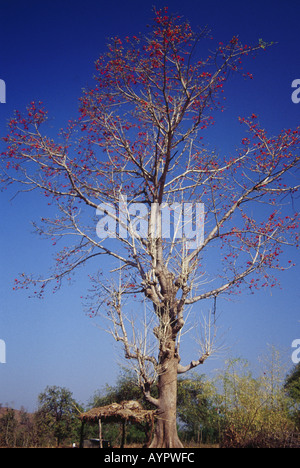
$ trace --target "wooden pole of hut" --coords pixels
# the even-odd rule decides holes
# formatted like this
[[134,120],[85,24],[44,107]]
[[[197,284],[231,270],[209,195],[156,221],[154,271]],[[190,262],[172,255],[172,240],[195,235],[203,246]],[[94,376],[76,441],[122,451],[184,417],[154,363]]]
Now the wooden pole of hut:
[[84,442],[84,430],[85,422],[82,418],[82,421],[80,433],[80,448],[83,448]]
[[126,439],[126,420],[124,420],[126,419],[122,420],[122,435],[120,448],[124,448],[125,443]]
[[102,423],[101,418],[100,416],[98,421],[99,429],[99,447],[102,448],[103,448],[102,432]]

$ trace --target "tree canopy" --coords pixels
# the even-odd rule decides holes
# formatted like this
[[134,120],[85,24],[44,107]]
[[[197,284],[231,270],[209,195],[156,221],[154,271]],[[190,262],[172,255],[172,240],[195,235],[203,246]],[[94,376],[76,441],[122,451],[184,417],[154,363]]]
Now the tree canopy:
[[[194,32],[187,21],[164,10],[155,10],[149,34],[122,38],[111,38],[107,51],[96,61],[95,86],[84,91],[80,100],[79,115],[54,139],[44,135],[47,112],[42,103],[32,102],[24,112],[17,111],[9,123],[9,133],[4,139],[7,146],[2,155],[2,183],[19,185],[25,191],[37,190],[56,208],[54,217],[43,217],[36,231],[56,244],[59,240],[65,245],[56,253],[55,263],[48,276],[36,278],[24,273],[15,282],[15,287],[26,288],[33,283],[37,297],[41,297],[51,282],[57,290],[79,267],[107,256],[112,261],[110,278],[98,271],[93,280],[90,315],[106,312],[111,324],[111,333],[123,346],[126,358],[134,361],[144,396],[164,414],[157,425],[153,446],[173,447],[180,446],[176,431],[176,377],[203,363],[215,350],[214,322],[206,321],[199,351],[188,363],[181,363],[180,350],[182,331],[186,321],[188,307],[202,300],[239,292],[244,288],[272,287],[277,283],[273,273],[292,267],[292,259],[285,262],[281,254],[289,246],[299,245],[299,215],[294,208],[293,199],[300,187],[295,176],[300,163],[299,148],[300,128],[284,129],[277,135],[269,135],[256,114],[239,118],[246,132],[233,155],[218,154],[205,144],[205,130],[214,120],[227,81],[234,72],[252,78],[243,68],[248,56],[264,51],[270,46],[261,39],[254,45],[243,45],[235,35],[226,43],[219,43],[213,52],[202,53],[209,31]],[[143,325],[137,330],[137,320],[126,317],[126,303],[137,303]],[[154,397],[151,390],[158,379],[159,397]],[[149,327],[153,332],[154,345],[149,336]],[[144,310],[151,305],[152,316]]]

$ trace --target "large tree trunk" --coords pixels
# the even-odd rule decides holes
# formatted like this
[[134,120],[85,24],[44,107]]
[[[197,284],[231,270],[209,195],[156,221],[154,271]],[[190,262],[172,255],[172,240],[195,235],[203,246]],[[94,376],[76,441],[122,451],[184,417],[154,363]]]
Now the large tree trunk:
[[183,446],[179,439],[177,432],[176,416],[177,398],[177,376],[178,358],[175,352],[175,343],[172,339],[168,344],[167,351],[161,352],[160,361],[162,371],[159,376],[158,383],[159,394],[158,403],[158,414],[154,436],[150,448],[182,448]]

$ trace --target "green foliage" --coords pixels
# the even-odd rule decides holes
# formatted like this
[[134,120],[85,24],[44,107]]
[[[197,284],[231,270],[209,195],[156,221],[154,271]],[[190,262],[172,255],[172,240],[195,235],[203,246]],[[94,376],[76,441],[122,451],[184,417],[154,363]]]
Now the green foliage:
[[292,370],[288,375],[285,382],[285,388],[287,391],[290,397],[298,403],[300,404],[300,363],[298,363]]
[[207,381],[204,375],[193,374],[190,379],[180,379],[178,383],[178,414],[181,430],[182,438],[186,439],[192,439],[198,442],[212,443],[218,441],[219,431],[219,416],[217,402],[216,389],[212,383]]
[[43,435],[43,444],[48,445],[52,445],[55,438],[58,447],[63,442],[70,440],[72,437],[78,439],[80,424],[78,417],[79,406],[72,397],[72,393],[65,388],[54,386],[50,387],[48,386],[43,393],[39,394],[39,407],[35,417],[36,424],[39,429],[39,433]]
[[283,434],[292,434],[295,430],[295,426],[291,417],[292,402],[284,390],[281,370],[277,360],[278,356],[271,355],[269,362],[269,367],[265,369],[258,378],[254,378],[249,368],[248,363],[239,359],[232,360],[228,362],[227,367],[220,379],[222,385],[221,392],[223,424],[223,429],[225,445],[236,446],[244,446],[254,439],[260,434],[260,438],[269,441],[279,440]]
[[[227,362],[226,368],[211,380],[204,376],[196,373],[178,381],[178,424],[182,440],[198,443],[220,443],[228,447],[286,447],[299,445],[300,416],[300,365],[295,366],[289,374],[285,375],[284,367],[280,364],[280,354],[273,348],[266,363],[258,376],[254,376],[247,362],[241,359],[233,359]],[[60,445],[69,445],[73,442],[79,442],[81,424],[77,413],[84,410],[74,400],[70,391],[65,388],[55,386],[46,388],[38,397],[39,405],[38,410],[33,416],[23,411],[15,411],[9,408],[0,409],[0,447],[38,447]],[[146,409],[149,404],[144,402],[142,393],[133,374],[124,370],[120,375],[115,386],[106,385],[92,397],[88,407],[102,406],[125,400],[138,400]],[[137,444],[142,445],[145,441],[145,426],[127,423],[126,428],[126,444]],[[122,433],[122,424],[104,423],[102,424],[103,438],[111,441],[114,447],[120,445]],[[85,438],[98,438],[98,425],[86,425]]]
[[32,415],[29,414],[23,409],[16,411],[11,408],[3,408],[2,410],[0,404],[0,447],[21,447],[36,446],[38,439],[37,431],[33,419]]
[[7,408],[0,420],[0,445],[3,447],[12,447],[16,446],[16,436],[15,431],[17,423],[13,409]]
[[[284,368],[280,362],[280,354],[273,347],[267,357],[266,363],[262,368],[259,376],[254,376],[247,361],[240,359],[233,359],[228,361],[225,369],[212,380],[208,380],[205,376],[196,373],[178,381],[178,398],[177,402],[179,431],[182,440],[206,443],[215,443],[227,441],[230,446],[258,446],[262,444],[269,446],[275,446],[281,443],[288,445],[294,436],[296,429],[294,409],[295,405],[291,396],[298,397],[299,367],[295,373],[289,375],[284,386]],[[127,399],[135,399],[143,403],[142,394],[138,388],[133,375],[129,373],[123,373],[119,378],[115,387],[106,386],[103,390],[94,397],[91,406],[98,406]],[[141,430],[135,426],[127,427],[127,443],[143,441]],[[104,427],[108,438],[117,444],[120,438],[120,426],[108,424]]]
[[294,404],[294,408],[292,413],[293,419],[295,422],[297,428],[300,432],[300,363],[298,363],[287,376],[286,378],[284,387],[286,391],[288,396],[293,400]]
[[93,397],[90,401],[88,405],[90,408],[100,406],[104,406],[110,404],[114,402],[119,403],[125,400],[135,400],[143,403],[143,395],[141,390],[139,386],[135,375],[131,372],[123,369],[118,378],[115,386],[110,386],[107,384],[99,391],[96,392]]

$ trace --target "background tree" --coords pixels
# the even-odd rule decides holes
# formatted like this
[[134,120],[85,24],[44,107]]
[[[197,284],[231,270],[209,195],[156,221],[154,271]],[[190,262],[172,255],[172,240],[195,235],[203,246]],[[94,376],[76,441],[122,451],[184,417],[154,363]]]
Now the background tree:
[[269,355],[266,367],[262,368],[259,376],[255,378],[249,368],[249,363],[241,359],[230,360],[221,378],[222,384],[220,391],[220,406],[222,417],[222,426],[224,437],[224,444],[228,446],[239,447],[249,446],[253,443],[263,447],[270,443],[274,444],[279,447],[287,442],[295,428],[291,415],[291,411],[293,407],[292,402],[284,390],[284,377],[282,364],[279,357],[279,352],[273,348]]
[[195,374],[191,378],[181,379],[178,380],[178,416],[182,432],[185,434],[185,437],[198,443],[215,443],[219,441],[220,431],[220,421],[217,391],[213,383],[208,381],[204,375]]
[[33,415],[29,413],[22,407],[18,415],[17,438],[17,446],[26,448],[27,447],[34,447],[38,446],[38,436],[36,428],[34,423],[34,419]]
[[22,448],[38,446],[38,436],[34,422],[34,418],[32,414],[28,414],[22,407],[21,410],[15,410],[11,408],[1,408],[0,404],[0,447],[7,447],[11,448],[16,447],[24,447]]
[[48,438],[48,445],[51,445],[54,438],[58,447],[63,441],[74,437],[77,441],[79,437],[80,422],[78,416],[78,412],[82,410],[72,397],[72,393],[65,388],[54,386],[49,386],[38,396],[39,404],[38,410],[35,415],[35,420],[38,427],[40,435],[44,437],[44,443]]
[[[202,323],[203,338],[198,355],[187,364],[180,363],[180,344],[188,307],[202,300],[240,291],[243,285],[252,290],[260,286],[275,286],[271,272],[292,266],[280,262],[283,248],[298,242],[298,214],[293,212],[293,196],[299,187],[294,176],[300,158],[296,151],[299,145],[299,129],[287,129],[272,137],[262,128],[256,115],[240,119],[248,133],[233,156],[221,156],[203,145],[204,129],[212,123],[214,110],[219,106],[219,98],[230,73],[242,72],[242,59],[267,46],[261,39],[256,46],[243,46],[235,35],[227,44],[219,44],[214,52],[202,58],[199,52],[207,32],[194,33],[187,22],[178,17],[172,17],[164,10],[155,12],[154,23],[145,37],[112,38],[107,51],[96,63],[95,87],[85,90],[81,99],[80,117],[59,134],[56,142],[41,132],[48,115],[41,103],[32,102],[24,114],[17,112],[9,124],[9,133],[5,140],[8,149],[2,154],[3,182],[22,184],[24,191],[38,190],[57,208],[55,217],[42,218],[36,232],[51,239],[53,244],[65,240],[63,248],[56,253],[56,263],[49,276],[37,278],[23,274],[14,287],[35,286],[35,294],[40,297],[52,281],[56,289],[78,268],[89,262],[99,265],[103,255],[111,258],[111,276],[96,274],[90,296],[92,303],[90,314],[95,315],[105,307],[112,325],[111,334],[123,345],[126,358],[133,361],[145,396],[160,412],[152,447],[180,447],[176,425],[177,376],[203,363],[213,351],[215,344],[214,322],[207,320]],[[195,231],[195,242],[191,245],[191,225],[182,223],[182,205],[189,202],[185,210],[194,208],[194,216],[199,222]],[[138,329],[138,320],[128,316],[128,306],[136,300],[142,327]],[[172,207],[175,214],[172,223],[163,223]],[[151,396],[151,387],[158,382],[158,397]],[[205,220],[200,216],[205,208]],[[153,329],[153,341],[148,332]]]
[[300,430],[300,363],[298,363],[290,372],[286,377],[285,384],[285,389],[290,398],[295,402],[294,416],[298,430]]
[[92,408],[93,407],[108,405],[115,402],[118,403],[129,400],[134,400],[138,401],[145,406],[145,403],[141,389],[138,384],[137,376],[133,374],[133,372],[125,368],[121,372],[118,377],[115,385],[113,386],[106,384],[102,389],[97,391],[94,395],[90,401],[88,406]]
[[6,408],[5,413],[1,415],[0,422],[0,447],[16,447],[17,437],[16,431],[17,423],[14,411],[12,408]]
[[294,366],[294,367],[288,375],[287,375],[285,383],[285,387],[289,394],[293,399],[299,403],[300,403],[300,363]]

